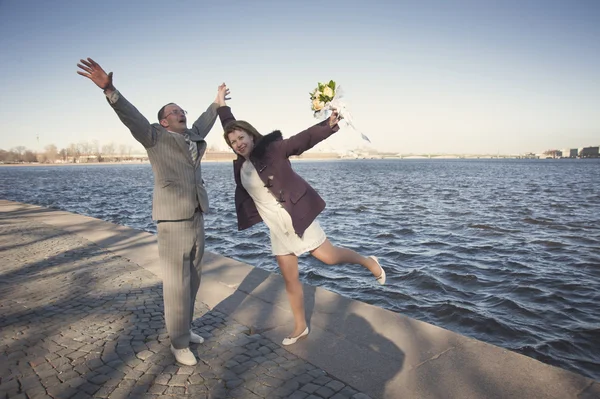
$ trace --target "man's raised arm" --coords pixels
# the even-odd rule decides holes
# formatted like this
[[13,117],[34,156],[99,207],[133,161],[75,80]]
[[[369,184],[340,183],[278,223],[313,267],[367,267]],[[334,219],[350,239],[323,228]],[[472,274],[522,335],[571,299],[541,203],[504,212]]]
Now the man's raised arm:
[[80,69],[76,73],[89,79],[97,86],[102,89],[110,104],[116,112],[121,121],[128,127],[135,139],[141,143],[146,148],[151,147],[156,143],[157,129],[151,125],[147,119],[130,103],[124,98],[114,86],[112,81],[113,73],[111,72],[107,74],[100,65],[90,58],[86,60],[82,59],[77,65]]
[[214,101],[208,108],[194,123],[192,129],[198,135],[203,138],[205,138],[212,128],[216,120],[217,116],[217,109],[222,106],[225,100],[229,100],[229,90],[223,82],[218,88],[218,92],[216,97]]

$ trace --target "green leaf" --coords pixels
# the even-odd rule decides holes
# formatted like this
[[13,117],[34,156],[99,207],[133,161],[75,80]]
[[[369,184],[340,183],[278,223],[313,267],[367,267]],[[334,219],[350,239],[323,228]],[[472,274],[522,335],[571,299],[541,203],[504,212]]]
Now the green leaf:
[[335,86],[336,86],[335,82],[332,80],[331,79],[328,85],[332,90],[335,90]]

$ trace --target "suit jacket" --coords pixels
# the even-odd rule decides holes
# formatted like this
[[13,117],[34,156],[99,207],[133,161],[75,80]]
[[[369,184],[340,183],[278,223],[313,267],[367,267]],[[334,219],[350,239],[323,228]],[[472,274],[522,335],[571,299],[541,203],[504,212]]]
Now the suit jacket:
[[[295,232],[298,236],[302,237],[305,231],[327,205],[314,188],[293,170],[288,157],[295,155],[299,155],[327,138],[339,130],[339,126],[330,127],[326,120],[284,140],[280,131],[275,131],[261,138],[255,145],[249,159],[256,169],[265,186],[290,215]],[[248,228],[262,220],[254,202],[242,184],[240,171],[246,158],[239,156],[234,162],[234,176],[236,184],[235,200],[239,231]],[[224,127],[235,119],[229,106],[225,106],[218,109],[218,114]]]
[[208,198],[201,172],[200,161],[208,146],[204,140],[216,121],[218,104],[214,103],[195,121],[191,129],[186,132],[198,148],[198,159],[194,164],[184,135],[170,132],[157,123],[150,124],[148,120],[128,101],[118,92],[118,99],[113,103],[109,102],[122,122],[128,127],[135,139],[145,147],[154,173],[154,184],[152,218],[159,221],[167,221],[182,220],[191,218],[198,207],[204,212],[208,212],[209,206]]

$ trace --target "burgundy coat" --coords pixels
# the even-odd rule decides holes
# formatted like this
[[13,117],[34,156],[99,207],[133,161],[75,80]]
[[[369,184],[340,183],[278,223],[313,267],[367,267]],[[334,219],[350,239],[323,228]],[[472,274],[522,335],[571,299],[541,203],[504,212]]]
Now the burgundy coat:
[[[313,188],[292,169],[289,157],[293,155],[299,155],[330,136],[339,130],[339,126],[330,127],[327,119],[287,139],[283,139],[280,131],[275,131],[265,136],[256,143],[249,159],[253,164],[265,185],[277,200],[291,216],[293,226],[296,234],[301,237],[308,227],[325,208],[325,202]],[[235,203],[239,230],[246,229],[262,221],[254,202],[241,183],[240,170],[246,158],[239,156],[233,163],[236,186],[235,195]],[[235,120],[230,108],[226,106],[217,109],[223,127]]]

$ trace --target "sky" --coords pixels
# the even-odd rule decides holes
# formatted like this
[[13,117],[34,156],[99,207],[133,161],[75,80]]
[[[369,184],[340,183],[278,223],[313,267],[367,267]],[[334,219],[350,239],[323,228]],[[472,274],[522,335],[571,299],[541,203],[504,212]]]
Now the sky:
[[[356,129],[346,126],[316,148],[327,152],[362,147],[403,154],[515,154],[600,145],[600,2],[595,0],[418,1],[225,1],[133,1],[0,0],[0,120],[4,123],[0,135],[0,149],[8,150],[21,145],[38,152],[51,143],[62,149],[72,143],[91,142],[125,144],[137,152],[144,152],[104,99],[103,93],[89,80],[76,74],[78,60],[89,56],[114,75],[114,86],[153,123],[160,106],[173,101],[189,112],[189,122],[201,114],[215,98],[218,84],[225,82],[232,92],[229,104],[237,118],[250,122],[263,134],[280,129],[286,138],[318,122],[312,115],[308,93],[320,82],[334,80],[341,86]],[[218,120],[207,138],[209,147],[226,149]],[[359,131],[370,137],[370,144],[360,139]]]

